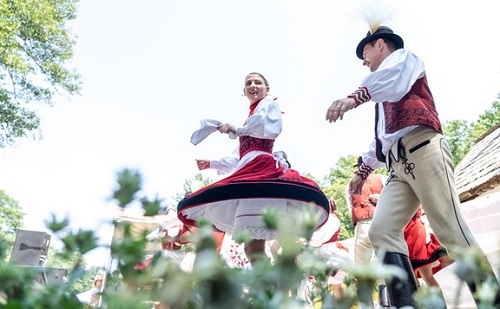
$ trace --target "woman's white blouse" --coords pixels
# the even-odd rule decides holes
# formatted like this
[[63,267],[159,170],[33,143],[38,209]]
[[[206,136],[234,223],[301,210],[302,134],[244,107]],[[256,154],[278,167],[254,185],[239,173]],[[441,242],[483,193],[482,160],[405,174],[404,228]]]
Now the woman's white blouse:
[[[276,101],[267,96],[258,105],[252,115],[248,117],[245,125],[236,128],[236,136],[250,136],[263,139],[276,139],[282,131],[282,120],[281,111]],[[224,157],[218,160],[211,160],[210,167],[217,170],[218,175],[223,175],[231,173],[245,165],[258,155],[268,153],[260,151],[249,151],[243,158],[239,159],[239,145],[231,156]]]

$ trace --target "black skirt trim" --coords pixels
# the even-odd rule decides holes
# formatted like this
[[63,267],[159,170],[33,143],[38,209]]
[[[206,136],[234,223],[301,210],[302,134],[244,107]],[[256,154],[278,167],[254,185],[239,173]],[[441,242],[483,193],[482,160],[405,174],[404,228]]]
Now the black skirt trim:
[[434,252],[428,260],[412,260],[411,262],[413,270],[423,266],[424,266],[438,260],[440,258],[447,255],[447,252],[445,248],[440,248]]
[[274,180],[270,181],[260,180],[242,180],[207,188],[200,192],[196,192],[180,201],[178,205],[178,213],[185,208],[221,201],[237,199],[265,198],[286,199],[296,200],[313,203],[322,207],[329,213],[330,208],[328,199],[323,192],[312,186],[306,184],[281,180]]

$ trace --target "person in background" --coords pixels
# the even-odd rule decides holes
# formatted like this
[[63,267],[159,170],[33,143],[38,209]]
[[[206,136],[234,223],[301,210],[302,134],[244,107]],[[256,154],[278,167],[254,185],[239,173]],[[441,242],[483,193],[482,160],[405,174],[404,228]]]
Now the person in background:
[[[339,236],[341,228],[341,222],[335,211],[337,207],[334,197],[329,199],[330,207],[330,214],[327,222],[313,233],[308,243],[304,238],[299,239],[299,242],[305,245],[307,244],[312,248],[317,256],[334,270],[327,278],[326,282],[318,281],[314,276],[310,275],[303,279],[298,289],[298,296],[308,304],[315,308],[321,308],[322,302],[316,302],[313,298],[314,294],[320,290],[322,286],[328,285],[329,288],[336,300],[339,301],[345,296],[344,280],[348,275],[343,266],[347,264],[352,264],[352,260],[349,253],[349,249],[339,241]],[[300,260],[301,255],[297,256]]]
[[[375,259],[373,248],[368,235],[368,231],[373,217],[375,213],[379,195],[382,191],[384,185],[387,180],[387,176],[380,174],[370,174],[367,178],[360,194],[356,194],[355,192],[349,190],[349,186],[346,187],[346,200],[351,216],[352,223],[354,227],[354,255],[356,264],[365,265],[372,263]],[[359,167],[363,161],[361,155],[354,167]]]
[[[184,225],[177,217],[177,212],[175,208],[167,208],[165,212],[165,221],[153,232],[147,237],[150,240],[160,240],[162,251],[147,256],[133,267],[137,270],[143,270],[149,267],[154,260],[155,256],[160,255],[165,258],[175,261],[180,265],[182,270],[188,272],[192,270],[195,255],[194,252],[188,252],[187,246],[193,243],[193,237],[198,231],[197,227]],[[222,245],[225,234],[215,230],[212,233],[215,243],[217,252],[221,252]]]
[[335,212],[337,208],[336,202],[334,198],[329,199],[331,209],[329,218],[326,224],[319,228],[313,235],[310,243],[312,247],[316,243],[320,243],[318,250],[319,255],[327,259],[328,264],[336,268],[336,270],[328,277],[327,282],[331,287],[336,299],[339,300],[344,296],[344,289],[343,284],[344,280],[348,275],[342,266],[348,264],[352,263],[348,248],[339,240],[339,237],[342,224],[339,218]]
[[320,226],[328,219],[329,209],[328,200],[320,188],[314,181],[300,175],[289,167],[283,154],[273,156],[273,144],[282,131],[282,113],[275,99],[269,97],[270,86],[267,80],[261,73],[251,72],[245,77],[243,92],[249,102],[249,114],[241,127],[226,123],[221,123],[216,127],[221,134],[228,134],[230,138],[238,138],[239,144],[236,155],[222,158],[218,160],[196,159],[198,170],[216,169],[219,174],[228,176],[191,194],[178,203],[178,217],[184,224],[193,226],[200,217],[210,220],[216,229],[234,236],[244,232],[250,235],[251,241],[245,244],[245,252],[251,263],[257,258],[265,255],[266,240],[272,240],[277,238],[276,232],[265,228],[261,215],[264,208],[271,207],[275,209],[283,216],[292,212],[300,212],[306,209],[318,213],[316,227]]
[[[359,195],[349,189],[349,184],[346,188],[346,201],[351,214],[351,218],[354,228],[354,252],[355,264],[360,265],[368,265],[377,261],[372,244],[369,238],[368,233],[376,208],[379,196],[387,179],[387,175],[375,174],[370,174],[367,178]],[[378,281],[378,301],[381,308],[389,308],[390,305],[384,280]],[[353,167],[359,167],[363,161],[360,155],[357,162]]]
[[[372,171],[385,165],[389,172],[389,179],[379,198],[377,209],[369,230],[369,237],[377,255],[382,257],[384,264],[397,266],[407,274],[407,279],[393,278],[388,285],[389,294],[392,305],[398,308],[412,308],[416,306],[412,296],[417,289],[417,284],[408,254],[408,249],[403,232],[405,227],[421,205],[437,238],[448,249],[465,249],[474,248],[481,249],[461,213],[460,202],[455,186],[453,159],[447,142],[443,135],[441,124],[427,78],[424,62],[418,57],[404,47],[403,39],[390,28],[382,24],[382,20],[373,18],[369,22],[370,30],[357,46],[356,55],[371,72],[363,80],[359,88],[345,98],[334,100],[326,112],[326,121],[333,122],[343,119],[345,113],[355,108],[368,105],[370,101],[375,102],[375,137],[367,152],[362,154],[362,162],[350,183],[350,190],[359,194]],[[476,284],[483,285],[490,277],[496,291],[495,306],[500,308],[500,296],[498,280],[484,254],[484,265],[487,265],[486,276],[477,281],[465,280],[477,304],[479,301]],[[373,13],[372,17],[380,17]],[[451,255],[453,250],[447,250]]]
[[404,233],[405,240],[407,244],[409,252],[409,257],[417,279],[422,278],[426,285],[439,288],[441,287],[435,278],[434,274],[453,263],[446,250],[439,242],[437,238],[430,228],[426,226],[426,225],[422,219],[425,215],[423,213],[422,207],[420,207],[405,228]]
[[93,286],[91,290],[91,297],[90,306],[93,308],[98,308],[100,305],[100,301],[103,284],[104,277],[100,274],[99,274],[94,277],[94,279]]

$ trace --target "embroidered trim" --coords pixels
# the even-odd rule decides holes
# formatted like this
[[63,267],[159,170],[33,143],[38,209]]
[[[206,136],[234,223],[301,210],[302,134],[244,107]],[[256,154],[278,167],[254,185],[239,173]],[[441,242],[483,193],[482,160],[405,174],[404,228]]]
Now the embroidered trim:
[[416,81],[408,93],[397,102],[384,102],[383,104],[386,122],[385,127],[386,133],[391,134],[403,128],[413,125],[421,125],[430,127],[442,134],[442,128],[430,89],[428,88],[426,77],[424,76]]
[[356,172],[356,174],[361,176],[362,178],[362,179],[366,180],[368,177],[373,171],[373,169],[372,168],[368,166],[363,163],[361,163],[361,164]]
[[[397,159],[392,150],[389,151],[389,156],[388,169],[391,176],[394,171],[394,169],[392,166],[393,161],[404,165],[404,173],[412,176],[413,180],[417,179],[416,178],[413,172],[416,166],[414,162],[408,162],[406,155],[406,148],[402,140],[403,138],[398,139],[397,152]],[[415,152],[419,147],[420,149],[420,145],[425,146],[427,141],[425,141],[420,144],[414,147]],[[394,177],[396,176],[392,176],[389,180]]]
[[272,153],[273,146],[274,144],[274,140],[272,139],[261,139],[250,136],[247,136],[243,135],[245,136],[240,136],[240,148],[239,150],[240,154],[240,158],[241,158],[247,153],[250,151],[255,150],[259,150],[264,151],[270,153]]
[[398,155],[401,160],[401,163],[405,166],[404,171],[406,175],[410,174],[415,181],[415,176],[413,172],[414,167],[415,169],[415,164],[411,162],[409,163],[408,164],[408,159],[406,156],[406,147],[403,142],[402,138],[400,138],[398,142]]
[[366,87],[359,87],[357,90],[350,95],[349,94],[348,98],[352,98],[354,99],[356,103],[356,107],[362,104],[371,100],[371,97]]

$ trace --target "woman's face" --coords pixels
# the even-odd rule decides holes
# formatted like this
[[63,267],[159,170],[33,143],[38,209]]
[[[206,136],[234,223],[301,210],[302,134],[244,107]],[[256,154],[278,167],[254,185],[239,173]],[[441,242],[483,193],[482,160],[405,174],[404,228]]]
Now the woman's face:
[[256,74],[250,74],[245,78],[245,83],[244,92],[251,104],[261,100],[268,95],[269,91],[269,86],[266,86],[263,78]]

